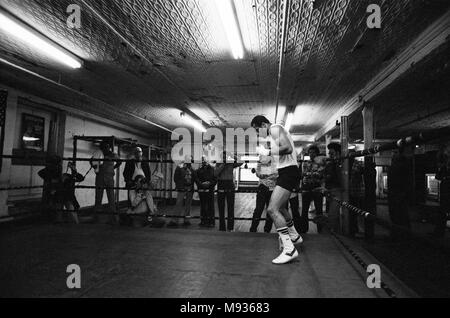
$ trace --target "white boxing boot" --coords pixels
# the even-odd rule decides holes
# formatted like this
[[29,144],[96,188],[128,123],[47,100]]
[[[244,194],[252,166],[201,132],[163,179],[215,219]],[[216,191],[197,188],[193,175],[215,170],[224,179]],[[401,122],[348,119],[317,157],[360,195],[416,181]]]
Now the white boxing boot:
[[278,230],[280,238],[281,245],[282,247],[282,251],[280,255],[271,262],[274,264],[279,265],[288,263],[298,258],[299,254],[297,250],[292,242],[288,232],[287,228],[283,228]]

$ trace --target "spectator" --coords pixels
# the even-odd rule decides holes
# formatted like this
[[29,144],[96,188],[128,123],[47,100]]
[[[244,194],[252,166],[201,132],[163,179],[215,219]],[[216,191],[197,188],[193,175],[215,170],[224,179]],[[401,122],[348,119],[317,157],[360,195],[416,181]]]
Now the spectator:
[[439,152],[437,158],[437,162],[438,170],[436,175],[436,179],[440,181],[440,192],[439,190],[440,207],[438,215],[435,221],[436,226],[434,232],[432,235],[438,238],[444,238],[447,225],[447,214],[450,213],[450,157],[443,147]]
[[46,163],[46,167],[38,172],[38,175],[42,178],[44,182],[43,189],[43,195],[42,202],[44,209],[44,215],[46,215],[50,221],[54,221],[56,223],[62,223],[62,197],[61,193],[62,181],[62,161],[60,157],[55,155],[47,157]]
[[84,181],[84,176],[77,172],[76,168],[75,163],[69,162],[68,165],[68,170],[71,169],[70,173],[66,173],[62,175],[62,189],[61,187],[62,202],[63,206],[67,209],[72,217],[73,221],[77,224],[79,224],[78,211],[80,207],[77,199],[75,195],[75,183],[78,183]]
[[150,181],[152,178],[150,167],[148,162],[142,162],[144,158],[143,157],[143,151],[141,147],[136,147],[133,151],[132,156],[129,161],[126,162],[125,167],[123,173],[124,179],[126,186],[129,190],[128,191],[128,200],[131,207],[131,203],[130,194],[131,189],[135,187],[135,180],[137,176],[142,176],[147,180],[145,181]]
[[135,179],[138,175],[144,176],[148,182],[152,179],[150,167],[148,162],[141,162],[144,160],[142,148],[136,147],[134,150],[132,161],[126,161],[125,168],[123,174],[126,185],[126,187],[132,187]]
[[[114,153],[110,144],[106,142],[102,142],[100,146],[101,154],[99,155],[95,154],[91,159],[91,164],[96,172],[95,184],[96,188],[95,195],[95,213],[99,212],[102,208],[103,194],[106,189],[107,199],[108,197],[108,208],[110,215],[110,219],[109,224],[117,224],[117,219],[115,215],[116,211],[114,188],[115,184],[114,183],[115,169],[120,168],[121,162],[114,161],[119,159],[118,155]],[[107,161],[95,160],[96,159],[107,159]],[[95,214],[95,219],[97,219],[97,214]]]
[[[256,207],[253,214],[253,218],[252,223],[250,228],[250,232],[257,232],[259,224],[259,220],[264,210],[268,207],[273,191],[275,187],[278,176],[278,171],[275,163],[272,157],[261,156],[260,161],[257,165],[257,168],[252,170],[256,175],[259,179],[259,185],[257,194],[256,199]],[[270,233],[272,229],[273,221],[267,213],[264,229],[264,233]]]
[[[323,215],[323,195],[320,190],[324,183],[325,157],[319,157],[320,151],[317,146],[311,146],[308,150],[308,154],[311,160],[304,161],[302,167],[302,175],[303,175],[301,184],[302,194],[302,210],[300,230],[301,233],[307,233],[309,230],[309,209],[312,201],[316,211],[316,215],[319,216]],[[318,223],[318,231],[321,232],[322,227]]]
[[391,237],[394,241],[407,235],[410,230],[411,225],[410,222],[409,209],[410,201],[413,196],[413,186],[412,169],[410,160],[405,153],[405,148],[401,147],[399,150],[398,154],[394,155],[391,166],[388,171],[388,201],[390,218],[393,224],[404,228],[404,230],[400,230],[396,229],[391,232]]
[[[184,217],[184,225],[187,226],[192,225],[188,219],[190,218],[191,208],[194,190],[194,171],[192,167],[192,157],[186,157],[185,162],[178,166],[175,171],[174,177],[174,181],[177,189],[176,216]],[[176,218],[169,222],[168,227],[179,227],[179,220]],[[184,210],[183,207],[183,201],[184,203]]]
[[[328,144],[328,147],[330,160],[327,161],[324,172],[325,187],[329,192],[332,196],[342,200],[343,194],[342,195],[341,178],[341,148],[340,144],[334,143]],[[341,211],[340,206],[335,200],[329,199],[329,203],[328,218],[331,229],[338,233],[341,232]]]
[[217,183],[214,173],[214,169],[207,161],[205,157],[202,157],[202,164],[200,168],[196,171],[195,176],[195,180],[199,191],[200,203],[201,207],[200,216],[201,219],[200,226],[205,227],[215,227],[215,214],[214,201],[215,187]]
[[149,185],[146,178],[142,175],[137,175],[133,181],[133,188],[129,192],[129,196],[131,207],[127,210],[126,215],[121,215],[121,223],[129,226],[132,222],[131,216],[143,216],[146,218],[146,222],[143,224],[148,224],[154,227],[163,227],[165,222],[161,220],[156,217],[157,212],[157,208],[154,203],[153,198],[151,194]]
[[[243,164],[236,163],[237,157],[231,158],[224,150],[223,155],[223,162],[216,165],[215,172],[215,176],[218,181],[218,204],[219,212],[220,224],[219,231],[234,231],[234,214],[235,194],[234,169],[242,166]],[[225,201],[227,202],[228,218],[227,225],[225,222]]]
[[299,203],[299,193],[298,193],[300,184],[291,195],[286,207],[289,211],[289,207],[290,207],[294,224],[295,229],[299,232],[301,231],[301,218],[299,208],[300,210]]

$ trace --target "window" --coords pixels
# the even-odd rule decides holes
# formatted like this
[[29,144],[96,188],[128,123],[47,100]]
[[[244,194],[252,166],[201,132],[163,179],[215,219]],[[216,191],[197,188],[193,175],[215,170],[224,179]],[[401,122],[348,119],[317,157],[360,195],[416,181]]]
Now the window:
[[22,113],[22,123],[21,144],[21,148],[25,150],[32,150],[40,152],[44,151],[45,124],[45,118],[25,113]]
[[11,165],[26,166],[44,166],[47,152],[55,152],[58,142],[58,115],[57,111],[48,106],[39,104],[24,98],[19,97],[16,113],[16,122],[14,134],[14,141],[12,154],[17,157],[31,157],[26,159],[20,158],[14,158]]
[[435,179],[436,175],[434,174],[426,174],[426,184],[428,197],[429,196],[433,198],[437,198],[439,194],[439,188],[440,184],[438,180]]
[[387,194],[388,190],[388,176],[385,174],[384,173],[382,177],[383,179],[383,188]]

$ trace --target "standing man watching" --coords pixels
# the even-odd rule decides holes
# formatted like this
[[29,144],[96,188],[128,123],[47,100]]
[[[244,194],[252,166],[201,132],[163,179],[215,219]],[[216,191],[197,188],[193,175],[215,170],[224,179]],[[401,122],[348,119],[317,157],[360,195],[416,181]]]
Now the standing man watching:
[[[301,233],[307,233],[309,230],[309,209],[312,201],[314,205],[317,217],[323,215],[323,195],[321,191],[318,191],[322,186],[324,179],[325,160],[318,155],[320,155],[320,151],[318,147],[313,145],[308,150],[308,154],[311,160],[304,161],[302,167],[302,176],[303,176],[301,185],[302,193],[302,205],[301,228]],[[318,224],[318,232],[321,232],[321,225]]]
[[214,191],[217,182],[214,173],[214,169],[207,161],[205,157],[202,157],[202,164],[200,168],[195,172],[195,179],[197,186],[199,190],[199,194],[201,207],[200,216],[201,214],[201,220],[200,227],[215,227]]
[[[177,192],[177,200],[176,205],[177,215],[184,218],[183,226],[190,226],[191,224],[189,220],[191,216],[191,210],[192,202],[194,191],[194,171],[192,167],[192,163],[193,159],[191,156],[186,156],[184,163],[178,166],[175,171],[174,177],[174,181],[176,186]],[[169,222],[168,227],[179,227],[179,220],[176,218]],[[183,207],[183,201],[184,203],[184,210]]]
[[[259,185],[257,194],[256,199],[256,207],[253,214],[253,218],[250,230],[250,232],[257,232],[259,221],[263,212],[265,208],[269,206],[270,201],[273,191],[276,186],[276,182],[278,177],[278,173],[276,165],[272,157],[265,157],[261,156],[260,159],[254,172],[259,179]],[[264,233],[270,233],[273,226],[273,221],[268,214],[267,217],[264,228]]]
[[[223,153],[223,162],[216,165],[215,172],[215,176],[218,181],[218,203],[220,223],[219,230],[222,231],[227,231],[231,232],[234,231],[234,216],[235,194],[234,169],[239,167],[243,165],[243,163],[237,163],[235,162],[237,158],[232,158],[228,156],[226,150]],[[225,200],[227,204],[228,217],[228,221],[225,225]]]
[[[95,212],[101,211],[102,207],[103,194],[106,189],[107,199],[108,197],[108,208],[110,216],[109,224],[117,224],[116,211],[114,188],[114,182],[115,170],[121,166],[121,162],[115,162],[119,159],[118,155],[113,152],[111,145],[107,142],[103,142],[99,145],[101,150],[103,159],[108,159],[105,161],[94,161],[93,157],[90,162],[96,173],[95,184],[96,188],[95,195]],[[97,215],[95,215],[95,219],[97,219]]]
[[273,156],[277,165],[278,173],[278,178],[269,205],[268,212],[273,220],[279,235],[280,241],[283,249],[281,254],[271,262],[274,264],[285,264],[290,262],[299,257],[298,251],[293,244],[303,242],[301,237],[296,231],[292,217],[286,207],[292,193],[297,189],[300,182],[301,176],[297,161],[297,156],[292,138],[283,126],[277,124],[272,125],[266,117],[262,116],[257,116],[252,120],[251,125],[258,133],[260,137],[270,136],[270,144],[268,149],[260,145],[257,148],[257,154],[265,156]]

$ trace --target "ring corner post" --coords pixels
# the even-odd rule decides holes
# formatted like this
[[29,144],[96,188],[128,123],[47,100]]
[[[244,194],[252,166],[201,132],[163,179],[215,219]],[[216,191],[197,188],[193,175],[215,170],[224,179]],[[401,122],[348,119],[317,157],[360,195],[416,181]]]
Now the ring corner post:
[[[348,155],[349,153],[349,126],[348,124],[349,120],[348,116],[341,116],[341,129],[340,133],[341,139],[342,155],[345,159],[342,163],[342,200],[345,202],[349,202],[349,191],[350,171]],[[341,224],[340,228],[342,233],[340,234],[349,235],[350,233],[350,218],[349,213],[351,213],[348,208],[342,207],[341,220]]]
[[[366,156],[364,159],[364,172],[365,194],[365,204],[366,210],[376,217],[377,204],[376,203],[376,164],[373,156]],[[364,106],[362,113],[363,118],[364,146],[365,150],[370,149],[374,146],[375,133],[374,128],[374,105],[366,103]],[[369,240],[373,239],[375,235],[375,223],[371,219],[365,218],[365,238]]]

